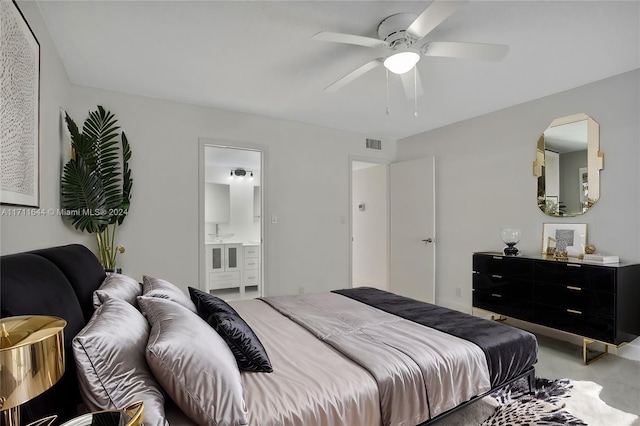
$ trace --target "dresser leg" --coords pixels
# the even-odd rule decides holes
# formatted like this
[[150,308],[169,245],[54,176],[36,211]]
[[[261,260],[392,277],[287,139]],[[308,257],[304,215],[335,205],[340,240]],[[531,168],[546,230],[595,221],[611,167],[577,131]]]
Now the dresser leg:
[[[592,339],[583,338],[583,359],[584,365],[588,365],[605,356],[609,354],[609,347],[610,345],[604,342],[600,342]],[[587,354],[589,344],[595,343],[596,342],[604,344],[604,352],[598,353],[595,357],[588,359]],[[616,348],[616,354],[617,352],[617,346]]]

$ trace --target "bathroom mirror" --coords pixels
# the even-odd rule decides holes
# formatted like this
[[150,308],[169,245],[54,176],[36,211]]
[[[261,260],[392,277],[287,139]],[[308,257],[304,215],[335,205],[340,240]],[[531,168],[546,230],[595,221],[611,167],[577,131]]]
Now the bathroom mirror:
[[206,182],[205,187],[205,222],[222,223],[228,223],[230,220],[230,186],[225,184],[221,184]]
[[534,175],[538,178],[537,191],[537,203],[542,212],[548,215],[558,217],[569,217],[583,214],[598,201],[600,194],[600,172],[603,168],[603,154],[599,149],[599,124],[586,114],[578,114],[556,119],[544,130],[537,143],[537,152],[533,167]]
[[259,220],[261,216],[262,203],[261,202],[261,191],[260,186],[255,186],[253,189],[253,216],[255,221]]

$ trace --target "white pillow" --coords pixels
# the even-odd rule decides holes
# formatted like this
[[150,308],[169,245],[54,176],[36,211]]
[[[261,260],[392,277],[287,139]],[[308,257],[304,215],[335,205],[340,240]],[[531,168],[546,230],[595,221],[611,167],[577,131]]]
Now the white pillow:
[[151,277],[145,275],[143,278],[143,290],[142,295],[150,297],[157,297],[171,300],[185,307],[195,313],[197,312],[197,308],[187,295],[175,285],[165,280]]
[[164,408],[164,395],[159,384],[154,377],[145,359],[145,350],[148,339],[150,328],[145,318],[137,309],[127,302],[116,298],[112,298],[105,301],[96,311],[88,323],[73,339],[72,347],[77,369],[79,386],[83,400],[91,411],[104,410],[123,409],[135,401],[144,400],[144,426],[167,426]]
[[107,275],[107,276],[101,285],[93,294],[93,305],[95,310],[108,299],[113,298],[121,299],[129,303],[134,306],[137,306],[137,302],[136,298],[142,294],[142,286],[138,281],[125,275],[114,273],[112,273]]
[[138,304],[148,320],[151,327],[146,353],[147,361],[153,373],[164,389],[180,409],[195,422],[200,425],[234,426],[248,424],[248,415],[244,398],[241,376],[233,354],[223,339],[203,320],[196,314],[173,302],[162,298],[141,296],[138,300]]

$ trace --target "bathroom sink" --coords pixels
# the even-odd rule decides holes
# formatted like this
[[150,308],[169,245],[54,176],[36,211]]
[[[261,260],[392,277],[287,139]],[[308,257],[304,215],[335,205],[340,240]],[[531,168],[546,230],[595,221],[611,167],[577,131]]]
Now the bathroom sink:
[[214,234],[216,233],[212,233],[208,234],[210,238],[212,238],[214,242],[222,242],[225,240],[232,238],[235,234],[231,233],[222,233]]

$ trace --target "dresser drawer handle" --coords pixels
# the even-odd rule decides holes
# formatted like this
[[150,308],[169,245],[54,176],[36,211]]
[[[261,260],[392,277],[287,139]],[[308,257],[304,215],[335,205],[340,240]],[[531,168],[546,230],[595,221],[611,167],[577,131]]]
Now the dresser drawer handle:
[[578,287],[572,286],[567,285],[566,288],[570,290],[578,291],[582,291],[582,288]]
[[579,264],[571,263],[567,263],[567,266],[570,267],[580,268],[582,266]]
[[570,309],[566,309],[567,312],[575,314],[582,315],[582,312],[577,310]]
[[493,256],[491,257],[495,260],[503,260],[503,257],[497,256]]
[[500,298],[503,296],[499,294],[491,294],[491,296],[495,297]]
[[496,274],[492,275],[492,278],[502,279],[503,277],[500,275],[494,275]]

